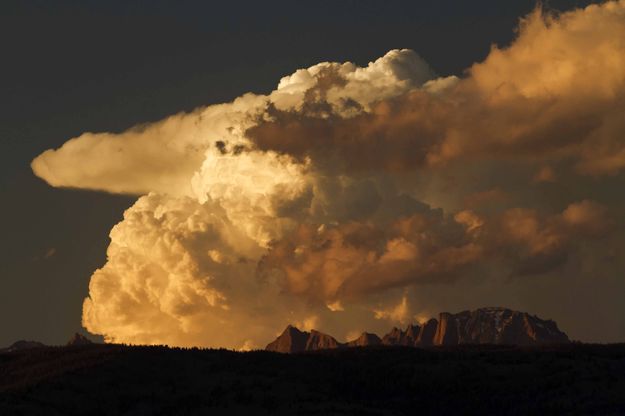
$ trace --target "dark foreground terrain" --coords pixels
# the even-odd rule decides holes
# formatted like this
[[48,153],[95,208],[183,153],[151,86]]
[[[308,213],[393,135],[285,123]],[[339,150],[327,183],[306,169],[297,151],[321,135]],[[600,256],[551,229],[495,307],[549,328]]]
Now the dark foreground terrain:
[[173,349],[162,347],[132,347],[113,345],[93,345],[70,347],[48,347],[0,354],[0,415],[36,414],[63,415],[241,414],[246,415],[271,414],[294,415],[515,414],[625,414],[625,345],[570,345],[524,348],[484,346],[422,349],[412,348],[358,348],[289,355],[262,351],[242,353],[223,350]]

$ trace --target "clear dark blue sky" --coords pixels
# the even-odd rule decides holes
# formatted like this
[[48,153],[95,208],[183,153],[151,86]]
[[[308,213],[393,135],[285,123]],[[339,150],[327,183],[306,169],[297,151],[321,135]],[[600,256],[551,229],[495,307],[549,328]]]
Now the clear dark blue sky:
[[[19,339],[36,339],[50,344],[63,343],[75,331],[80,330],[81,307],[92,271],[104,263],[109,230],[136,198],[51,188],[32,175],[29,162],[45,149],[56,147],[85,131],[121,131],[137,123],[153,121],[179,111],[232,99],[245,92],[266,93],[274,88],[281,76],[322,61],[351,61],[362,65],[394,48],[410,48],[418,52],[440,75],[459,74],[472,63],[485,57],[492,42],[503,46],[512,40],[517,19],[535,7],[534,0],[421,0],[401,1],[339,0],[310,2],[292,1],[85,1],[22,1],[0,3],[0,193],[0,347]],[[574,0],[544,1],[547,7],[563,10],[586,5],[589,1]]]

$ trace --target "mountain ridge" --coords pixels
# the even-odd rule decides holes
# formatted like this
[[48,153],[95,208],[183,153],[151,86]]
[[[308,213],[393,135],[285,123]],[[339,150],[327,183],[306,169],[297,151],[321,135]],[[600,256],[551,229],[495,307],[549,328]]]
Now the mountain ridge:
[[433,318],[422,324],[409,324],[405,330],[395,327],[381,338],[375,334],[365,332],[356,339],[341,343],[330,335],[314,330],[302,331],[290,325],[272,342],[267,345],[265,349],[273,352],[291,353],[329,349],[384,345],[382,346],[396,346],[419,347],[474,344],[517,345],[522,346],[570,343],[568,336],[560,330],[554,320],[544,320],[535,315],[500,307],[484,307],[471,311],[467,310],[454,314],[447,312],[440,312],[438,320]]

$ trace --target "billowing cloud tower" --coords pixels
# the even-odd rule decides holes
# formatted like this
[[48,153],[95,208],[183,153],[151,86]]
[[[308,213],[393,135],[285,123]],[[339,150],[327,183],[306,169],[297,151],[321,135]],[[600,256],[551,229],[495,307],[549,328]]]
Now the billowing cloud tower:
[[[443,308],[467,308],[502,302],[556,317],[563,327],[579,318],[551,305],[556,292],[573,297],[610,270],[625,270],[615,251],[623,247],[618,214],[625,201],[615,195],[625,163],[625,0],[551,16],[538,10],[521,21],[518,37],[507,49],[493,48],[485,61],[470,67],[464,77],[439,77],[413,50],[393,50],[364,68],[348,63],[322,63],[286,76],[269,95],[246,94],[229,103],[213,105],[119,133],[84,133],[55,150],[46,150],[32,162],[33,172],[51,185],[139,195],[138,199],[111,232],[106,264],[93,273],[83,308],[83,326],[111,342],[214,346],[242,349],[262,346],[289,323],[345,335],[421,319]],[[624,287],[621,279],[602,282],[613,291]],[[624,318],[614,324],[612,336],[620,335]],[[582,324],[577,333],[590,337],[594,334]]]

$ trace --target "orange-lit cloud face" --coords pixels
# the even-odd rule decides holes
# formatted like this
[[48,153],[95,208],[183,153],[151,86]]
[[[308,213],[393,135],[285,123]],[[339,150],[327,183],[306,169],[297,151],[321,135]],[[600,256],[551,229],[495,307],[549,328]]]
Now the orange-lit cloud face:
[[[620,206],[611,189],[622,179],[625,154],[625,1],[614,1],[552,17],[536,11],[521,22],[518,38],[506,49],[493,48],[485,60],[472,66],[463,77],[436,77],[430,67],[411,50],[394,50],[363,68],[350,63],[322,63],[280,79],[277,89],[267,95],[246,94],[230,103],[210,106],[120,133],[86,133],[38,156],[32,163],[33,171],[52,185],[141,195],[111,232],[106,264],[93,273],[82,313],[85,327],[113,342],[216,346],[248,349],[263,346],[289,322],[342,334],[413,320],[431,310],[485,306],[474,302],[520,302],[515,286],[520,279],[559,279],[575,265],[576,280],[588,277],[588,269],[578,264],[596,265],[600,254],[623,247],[617,228]],[[556,315],[545,293],[539,306]],[[534,295],[524,308],[535,310]]]

